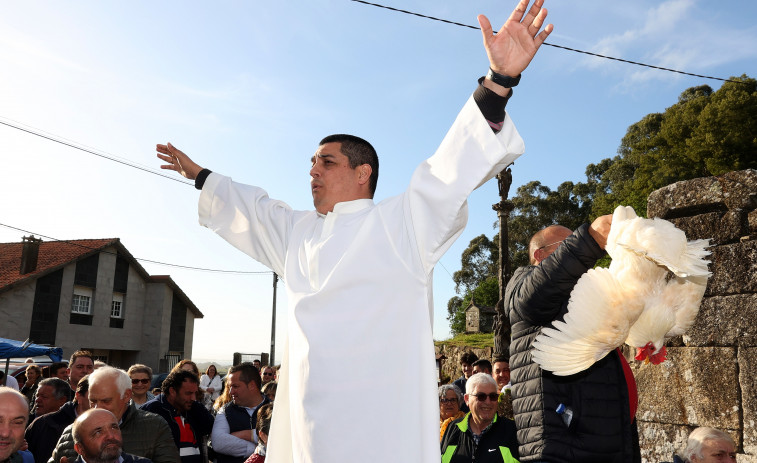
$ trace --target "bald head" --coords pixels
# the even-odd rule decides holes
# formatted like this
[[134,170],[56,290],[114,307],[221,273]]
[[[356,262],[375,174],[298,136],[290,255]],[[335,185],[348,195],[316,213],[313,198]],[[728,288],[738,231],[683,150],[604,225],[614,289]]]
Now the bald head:
[[13,389],[4,387],[0,387],[0,461],[5,461],[23,445],[24,441],[24,434],[29,414],[29,406],[25,396]]
[[82,455],[85,461],[107,463],[116,463],[122,451],[122,435],[115,415],[106,409],[90,409],[77,417],[73,424],[72,435],[74,442],[74,448],[78,454]]
[[532,238],[529,245],[529,256],[531,265],[536,265],[545,259],[554,252],[563,240],[572,234],[572,231],[566,227],[559,225],[552,225],[536,233]]

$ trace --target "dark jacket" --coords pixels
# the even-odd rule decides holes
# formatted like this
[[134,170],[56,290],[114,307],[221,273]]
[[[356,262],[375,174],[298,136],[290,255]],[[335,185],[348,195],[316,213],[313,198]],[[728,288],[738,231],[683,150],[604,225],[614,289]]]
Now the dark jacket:
[[[635,422],[630,415],[628,386],[619,352],[613,351],[588,369],[575,375],[560,377],[544,371],[531,359],[530,349],[541,328],[563,318],[567,311],[569,296],[578,279],[591,268],[604,253],[591,236],[587,225],[582,225],[557,248],[553,254],[536,266],[522,267],[516,270],[506,288],[505,302],[512,328],[510,360],[514,417],[518,432],[519,450],[522,461],[628,463],[641,461]],[[561,403],[573,410],[572,422],[567,427],[556,410]]]
[[184,415],[185,423],[188,423],[194,436],[194,443],[188,442],[186,437],[182,443],[181,431],[178,420],[182,416],[177,411],[168,401],[165,394],[160,394],[155,398],[147,402],[140,407],[143,410],[154,413],[162,417],[168,424],[173,436],[174,441],[181,454],[183,448],[197,448],[198,453],[194,454],[181,456],[182,463],[199,463],[203,461],[202,456],[199,452],[201,446],[202,438],[210,434],[212,430],[214,418],[208,410],[203,405],[196,401],[193,402],[190,410]]
[[[155,463],[180,463],[179,453],[171,435],[171,431],[163,418],[157,415],[137,408],[131,403],[124,414],[119,425],[122,433],[123,450],[134,455],[138,455],[151,460]],[[48,463],[59,463],[61,457],[65,456],[71,461],[76,458],[77,454],[74,448],[72,433],[72,425],[65,428]]]
[[[257,418],[257,413],[260,407],[265,404],[270,402],[267,396],[263,395],[263,401],[255,409],[251,416],[245,408],[237,405],[232,402],[228,403],[224,406],[224,414],[229,426],[229,430],[231,433],[242,430],[251,430],[256,428]],[[217,463],[243,463],[249,455],[244,457],[238,457],[221,453],[218,449],[214,447]]]
[[478,445],[476,445],[469,424],[470,412],[462,418],[451,423],[447,429],[441,443],[441,463],[469,463],[474,461],[478,463],[518,463],[518,447],[515,424],[510,420],[496,415],[489,429],[485,431],[481,437]]
[[[123,463],[153,463],[149,459],[136,456],[130,454],[122,453],[121,456],[123,459]],[[81,455],[76,458],[75,463],[85,463]]]
[[25,432],[25,439],[29,445],[28,449],[34,456],[34,461],[44,463],[49,459],[64,429],[69,425],[73,423],[76,417],[76,411],[77,403],[73,401],[64,404],[58,411],[46,414],[35,419],[27,428]]

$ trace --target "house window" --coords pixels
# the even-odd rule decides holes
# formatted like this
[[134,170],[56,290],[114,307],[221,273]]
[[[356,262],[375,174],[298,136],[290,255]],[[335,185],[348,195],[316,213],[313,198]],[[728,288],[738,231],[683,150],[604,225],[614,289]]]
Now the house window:
[[73,296],[72,301],[72,308],[71,312],[75,314],[80,314],[91,315],[91,301],[93,293],[91,289],[87,288],[79,287],[75,287]]
[[119,318],[119,319],[123,318],[123,295],[118,293],[114,293],[111,305],[111,318]]

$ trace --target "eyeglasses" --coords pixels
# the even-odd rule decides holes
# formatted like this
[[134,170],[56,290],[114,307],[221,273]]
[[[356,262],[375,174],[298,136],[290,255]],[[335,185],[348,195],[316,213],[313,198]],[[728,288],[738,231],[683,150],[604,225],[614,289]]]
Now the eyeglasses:
[[493,402],[497,402],[499,397],[499,393],[488,393],[490,394],[482,393],[478,393],[476,394],[469,394],[469,396],[473,396],[474,397],[479,401],[484,402],[488,396],[489,400]]
[[265,372],[267,373],[263,373],[263,376],[273,376],[273,373],[271,373]]
[[150,379],[131,379],[132,385],[140,384],[148,384],[150,383]]
[[446,404],[447,403],[457,403],[459,399],[455,398],[440,398],[440,403]]
[[547,244],[536,249],[539,250],[561,243],[565,240],[563,239],[564,240],[559,240],[559,241]]

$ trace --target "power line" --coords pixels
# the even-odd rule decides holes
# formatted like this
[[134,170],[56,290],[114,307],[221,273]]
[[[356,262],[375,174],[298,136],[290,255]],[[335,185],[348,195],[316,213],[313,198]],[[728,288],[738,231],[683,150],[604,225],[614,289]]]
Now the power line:
[[[645,67],[670,72],[677,73],[690,76],[727,82],[744,84],[744,82],[716,77],[697,74],[687,72],[643,63],[605,55],[545,42],[542,43],[544,45],[601,58],[612,60]],[[349,1],[377,7],[393,11],[458,26],[477,30],[481,29],[478,27],[422,14],[406,10],[361,0],[351,0]]]
[[21,127],[18,122],[12,123],[7,120],[0,120],[0,124],[46,139],[96,156],[153,174],[170,180],[189,185],[193,185],[193,183],[171,176],[158,172],[146,167],[138,165],[138,164],[120,159],[112,155],[107,155],[86,147],[79,143],[65,140],[61,137],[45,133],[41,129]]
[[[269,275],[272,271],[248,271],[232,270],[214,269],[161,262],[143,258],[134,257],[134,259],[138,261],[177,268],[215,273],[235,274],[258,275]],[[97,250],[100,248],[94,248],[83,244],[68,240],[62,240],[42,234],[23,229],[6,224],[0,222],[0,226],[42,237],[53,241],[65,243],[80,247],[89,250]],[[108,251],[101,251],[101,252],[112,255],[116,255],[118,254]]]

